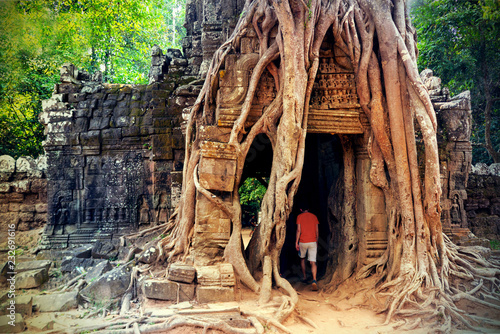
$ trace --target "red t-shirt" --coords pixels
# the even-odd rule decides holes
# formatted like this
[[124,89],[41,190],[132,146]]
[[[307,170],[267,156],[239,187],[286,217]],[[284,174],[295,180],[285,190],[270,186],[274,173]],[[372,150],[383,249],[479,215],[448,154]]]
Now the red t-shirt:
[[301,233],[299,238],[299,242],[301,243],[316,242],[317,240],[316,231],[316,227],[319,223],[317,217],[313,214],[309,212],[305,212],[300,214],[297,218],[297,225],[301,224]]

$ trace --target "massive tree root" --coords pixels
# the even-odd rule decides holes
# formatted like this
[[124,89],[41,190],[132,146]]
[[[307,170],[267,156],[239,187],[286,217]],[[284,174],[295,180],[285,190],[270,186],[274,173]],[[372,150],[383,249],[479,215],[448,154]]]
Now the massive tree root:
[[[279,318],[285,319],[299,299],[294,290],[279,274],[279,255],[285,239],[285,227],[301,177],[304,155],[308,113],[312,89],[318,68],[320,47],[328,31],[332,30],[335,45],[349,57],[355,71],[357,90],[361,106],[370,122],[370,132],[365,134],[372,163],[370,174],[372,182],[384,191],[389,227],[389,241],[386,253],[370,265],[360,268],[355,253],[344,252],[330,287],[348,279],[361,279],[370,275],[379,275],[378,293],[390,293],[386,300],[387,322],[395,316],[419,315],[428,320],[438,320],[446,331],[454,320],[472,329],[481,319],[468,316],[456,306],[456,302],[463,299],[490,307],[487,296],[498,297],[498,264],[487,262],[479,253],[454,246],[442,233],[439,201],[441,193],[438,152],[436,137],[436,117],[428,93],[417,72],[414,30],[409,21],[406,4],[404,0],[287,0],[248,0],[234,32],[215,54],[199,97],[192,108],[186,130],[186,153],[182,194],[177,217],[168,227],[169,236],[161,241],[161,260],[184,259],[189,253],[195,218],[196,192],[200,193],[226,213],[232,223],[232,233],[224,255],[226,260],[232,263],[241,281],[255,292],[260,291],[260,303],[270,300],[272,280],[289,295],[289,306]],[[237,154],[237,176],[230,206],[215,194],[203,188],[197,180],[197,167],[200,160],[200,141],[199,128],[215,123],[215,102],[219,73],[228,54],[239,50],[241,37],[252,28],[259,38],[259,58],[252,73],[239,118],[235,122],[228,141]],[[268,189],[262,204],[262,220],[249,245],[250,256],[245,260],[241,247],[241,213],[238,190],[246,156],[254,139],[258,134],[266,134],[272,143],[273,159]],[[265,70],[273,75],[277,95],[257,122],[249,128],[245,126],[259,81]],[[344,188],[343,245],[356,243],[352,185],[353,165],[343,171],[347,181]],[[425,152],[423,181],[420,175],[415,136],[415,125],[420,129]],[[263,279],[259,284],[251,274],[262,267]],[[353,155],[348,140],[343,138],[345,155]],[[459,281],[477,284],[469,291]]]

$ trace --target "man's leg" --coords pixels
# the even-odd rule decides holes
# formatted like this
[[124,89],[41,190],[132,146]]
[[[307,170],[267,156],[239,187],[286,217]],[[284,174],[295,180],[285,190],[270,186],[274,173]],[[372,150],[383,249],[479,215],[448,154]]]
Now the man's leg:
[[312,288],[313,292],[318,290],[317,281],[316,282],[317,276],[317,267],[316,263],[317,249],[317,243],[311,243],[310,247],[308,250],[308,255],[309,253],[308,259],[311,265],[311,269],[313,278]]
[[314,282],[315,280],[316,282],[317,268],[316,262],[312,261],[310,261],[312,274]]
[[301,258],[301,267],[303,276],[303,280],[306,280],[306,260],[305,258]]
[[304,244],[300,243],[299,244],[299,256],[301,260],[301,268],[303,276],[303,281],[307,280],[306,279],[306,259],[307,249]]

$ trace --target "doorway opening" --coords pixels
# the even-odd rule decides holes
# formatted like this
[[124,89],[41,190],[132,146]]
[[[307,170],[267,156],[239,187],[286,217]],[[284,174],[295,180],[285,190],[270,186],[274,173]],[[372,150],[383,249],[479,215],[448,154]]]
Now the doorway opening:
[[272,146],[268,137],[264,134],[258,134],[254,140],[249,150],[245,160],[245,165],[243,170],[239,189],[240,203],[242,211],[242,232],[244,247],[247,246],[255,228],[260,222],[260,209],[262,200],[267,188],[271,171],[273,155]]
[[[317,261],[317,280],[321,279],[326,272],[332,244],[337,248],[334,236],[330,230],[330,224],[336,224],[329,208],[329,203],[335,200],[335,187],[341,176],[343,165],[343,155],[342,145],[337,135],[308,133],[306,139],[304,164],[300,184],[294,199],[294,205],[288,221],[285,242],[281,252],[280,265],[281,276],[292,282],[299,281],[302,277],[299,254],[295,248],[296,234],[296,219],[300,213],[300,208],[304,206],[309,207],[309,211],[316,215],[319,221],[319,231]],[[309,261],[306,261],[306,273],[311,277]]]

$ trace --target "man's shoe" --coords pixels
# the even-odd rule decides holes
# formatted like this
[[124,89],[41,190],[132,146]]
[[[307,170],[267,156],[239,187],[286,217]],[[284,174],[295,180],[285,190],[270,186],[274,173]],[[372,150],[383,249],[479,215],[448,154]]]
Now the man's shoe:
[[316,280],[313,280],[312,287],[312,291],[318,291],[318,286]]

